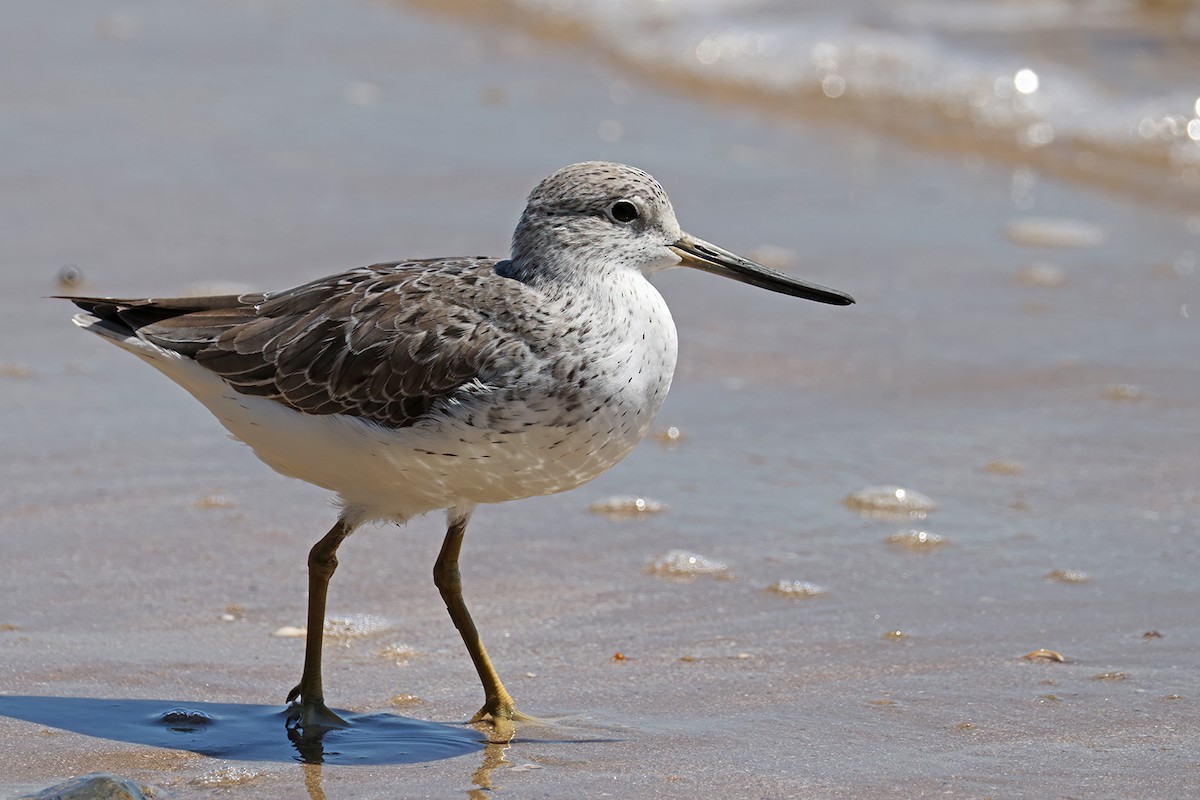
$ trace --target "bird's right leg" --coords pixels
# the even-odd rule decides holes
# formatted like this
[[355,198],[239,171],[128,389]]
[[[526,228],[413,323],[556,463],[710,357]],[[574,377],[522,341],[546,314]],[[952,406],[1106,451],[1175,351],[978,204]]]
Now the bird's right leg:
[[340,544],[354,529],[342,515],[331,529],[311,550],[308,557],[309,587],[305,657],[301,681],[287,696],[287,703],[292,704],[290,720],[302,729],[311,730],[348,727],[349,723],[329,709],[324,702],[321,666],[323,631],[325,618],[328,583],[338,564],[336,552]]

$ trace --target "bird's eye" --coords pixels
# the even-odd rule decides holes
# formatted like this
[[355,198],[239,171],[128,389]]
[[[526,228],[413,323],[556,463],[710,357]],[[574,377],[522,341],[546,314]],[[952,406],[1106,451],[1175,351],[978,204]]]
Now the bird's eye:
[[632,202],[625,200],[619,200],[612,205],[610,209],[610,215],[616,221],[622,223],[628,223],[634,221],[640,215],[637,206]]

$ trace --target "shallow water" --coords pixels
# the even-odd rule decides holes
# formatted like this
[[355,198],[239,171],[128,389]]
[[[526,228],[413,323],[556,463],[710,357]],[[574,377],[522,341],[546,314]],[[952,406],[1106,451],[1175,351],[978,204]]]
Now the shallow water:
[[[1052,0],[1034,2],[927,0],[899,4],[878,0],[800,6],[784,0],[708,0],[702,3],[642,3],[625,0],[520,0],[487,4],[461,0],[437,6],[590,48],[642,80],[655,81],[723,103],[754,104],[797,119],[827,118],[941,151],[962,150],[1005,161],[1023,163],[1139,197],[1200,210],[1200,101],[1194,79],[1200,67],[1200,10],[1192,3],[1147,3],[1130,0],[1080,6]],[[601,129],[601,138],[620,136],[625,128],[618,117]],[[630,90],[613,88],[613,99],[619,102]]]
[[217,759],[338,765],[405,764],[429,762],[483,750],[485,737],[469,727],[429,723],[392,714],[344,714],[351,727],[307,736],[288,724],[288,711],[278,706],[156,700],[0,695],[0,715],[56,729],[127,743],[195,753]]

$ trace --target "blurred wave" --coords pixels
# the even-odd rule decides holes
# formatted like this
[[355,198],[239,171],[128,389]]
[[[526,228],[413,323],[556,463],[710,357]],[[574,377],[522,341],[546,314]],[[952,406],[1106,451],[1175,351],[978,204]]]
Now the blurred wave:
[[897,136],[931,149],[973,153],[1035,166],[1051,173],[1200,213],[1200,8],[1200,3],[1180,0],[920,0],[898,4],[887,0],[851,0],[836,4],[802,4],[776,0],[412,0],[418,6],[477,18],[587,48],[646,78],[721,102],[745,104],[804,119],[830,119]]

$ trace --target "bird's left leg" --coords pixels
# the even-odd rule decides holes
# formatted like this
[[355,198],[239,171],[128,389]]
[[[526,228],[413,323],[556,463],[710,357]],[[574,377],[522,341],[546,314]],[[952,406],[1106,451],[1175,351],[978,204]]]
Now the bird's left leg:
[[512,721],[522,719],[509,692],[504,687],[488,655],[463,599],[458,562],[465,530],[472,510],[452,510],[448,514],[448,531],[433,570],[435,584],[438,588],[454,623],[461,635],[478,673],[485,693],[485,704],[472,718],[471,723],[490,719],[499,730],[502,726],[510,730]]

